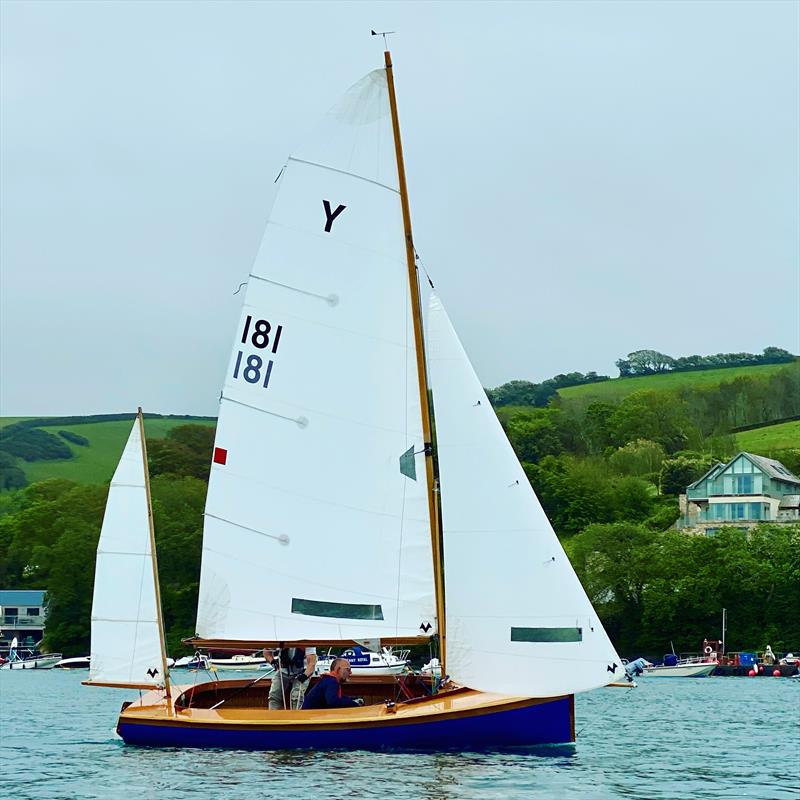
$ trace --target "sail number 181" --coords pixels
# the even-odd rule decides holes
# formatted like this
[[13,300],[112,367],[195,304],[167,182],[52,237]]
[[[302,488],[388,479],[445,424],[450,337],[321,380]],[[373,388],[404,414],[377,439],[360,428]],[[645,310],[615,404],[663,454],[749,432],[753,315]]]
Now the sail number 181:
[[[260,319],[253,322],[252,315],[246,317],[241,339],[241,343],[263,351],[269,349],[270,354],[276,354],[279,344],[283,326],[278,324],[273,333],[271,324],[266,320]],[[256,354],[245,355],[244,350],[238,350],[232,377],[236,379],[242,378],[249,384],[260,384],[264,389],[268,388],[274,361],[264,359],[262,355]]]

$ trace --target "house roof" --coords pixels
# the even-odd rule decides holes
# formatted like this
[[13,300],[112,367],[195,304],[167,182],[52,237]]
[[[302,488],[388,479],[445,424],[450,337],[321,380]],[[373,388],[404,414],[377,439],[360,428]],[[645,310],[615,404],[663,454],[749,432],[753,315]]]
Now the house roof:
[[790,483],[794,483],[800,485],[800,479],[792,473],[779,461],[750,453],[744,452],[737,455],[743,455],[750,459],[760,469],[774,479]]
[[711,477],[722,468],[726,466],[723,462],[717,462],[704,474],[698,479],[692,483],[688,487],[689,489],[697,487],[700,483],[707,479]]
[[39,606],[43,605],[46,590],[0,590],[0,606],[23,606],[27,605],[34,606]]

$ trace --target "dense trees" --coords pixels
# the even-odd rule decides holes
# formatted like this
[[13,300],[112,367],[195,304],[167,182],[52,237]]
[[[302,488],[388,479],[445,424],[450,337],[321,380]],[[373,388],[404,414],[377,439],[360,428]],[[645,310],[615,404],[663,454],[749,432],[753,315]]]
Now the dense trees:
[[[607,401],[567,402],[555,394],[557,387],[606,379],[593,373],[561,375],[539,384],[515,380],[490,392],[500,422],[604,622],[624,655],[659,655],[672,639],[677,648],[695,649],[702,638],[716,633],[722,606],[729,608],[731,648],[763,646],[769,641],[776,649],[800,646],[800,631],[791,600],[800,591],[800,527],[763,525],[749,537],[737,531],[721,531],[715,538],[693,537],[670,529],[678,516],[677,495],[716,462],[729,459],[737,450],[732,428],[800,415],[800,362],[767,375],[743,376],[709,387],[694,383],[672,391],[647,389]],[[87,653],[95,554],[108,488],[54,480],[27,486],[13,454],[15,441],[47,456],[53,443],[66,448],[63,440],[29,424],[6,427],[0,452],[0,488],[15,490],[0,493],[0,587],[48,588],[49,610],[46,646],[73,655]],[[163,605],[170,653],[177,656],[181,639],[194,633],[205,496],[214,437],[213,428],[188,424],[173,428],[164,439],[147,440]],[[679,369],[680,363],[653,351],[637,351],[627,359],[637,369]],[[772,454],[800,474],[799,447]],[[782,352],[765,352],[765,357],[783,359]]]
[[800,590],[800,527],[762,524],[749,533],[732,528],[722,529],[713,537],[690,536],[674,531],[653,532],[638,524],[592,524],[568,542],[567,548],[581,580],[621,653],[657,655],[669,650],[671,640],[677,650],[697,651],[702,638],[718,638],[722,607],[728,612],[727,646],[732,651],[751,648],[763,649],[769,642],[777,651],[795,648],[800,640],[800,621],[792,609]]

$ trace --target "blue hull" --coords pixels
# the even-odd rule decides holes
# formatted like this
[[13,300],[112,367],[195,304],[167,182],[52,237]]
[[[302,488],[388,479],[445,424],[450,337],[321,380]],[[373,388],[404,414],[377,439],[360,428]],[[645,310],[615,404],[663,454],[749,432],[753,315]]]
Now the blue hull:
[[569,696],[529,706],[475,715],[428,721],[316,730],[298,730],[243,727],[234,728],[193,723],[164,724],[130,723],[121,718],[116,730],[126,743],[140,746],[212,748],[263,750],[300,749],[344,749],[477,750],[574,742],[573,699]]

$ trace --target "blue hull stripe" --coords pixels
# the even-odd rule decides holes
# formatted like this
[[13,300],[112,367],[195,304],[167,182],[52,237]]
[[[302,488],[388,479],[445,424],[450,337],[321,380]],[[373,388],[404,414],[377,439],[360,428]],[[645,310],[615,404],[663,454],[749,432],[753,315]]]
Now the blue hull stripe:
[[546,703],[480,715],[392,726],[319,730],[280,730],[210,727],[199,724],[165,725],[132,724],[120,719],[117,731],[126,743],[147,746],[187,747],[265,750],[314,748],[322,750],[335,749],[432,749],[436,750],[501,748],[572,742],[571,697],[564,697]]

